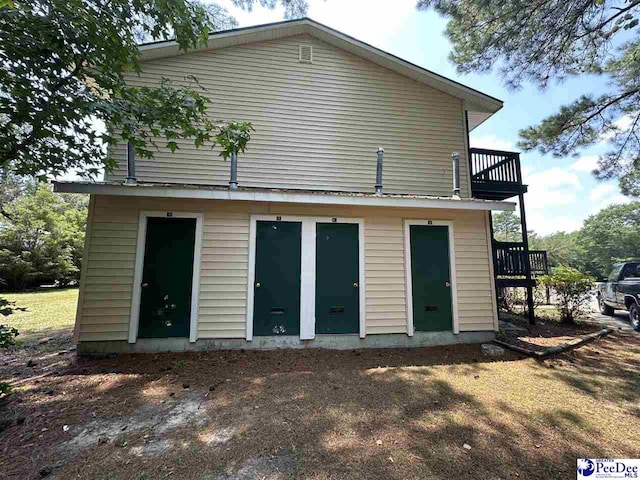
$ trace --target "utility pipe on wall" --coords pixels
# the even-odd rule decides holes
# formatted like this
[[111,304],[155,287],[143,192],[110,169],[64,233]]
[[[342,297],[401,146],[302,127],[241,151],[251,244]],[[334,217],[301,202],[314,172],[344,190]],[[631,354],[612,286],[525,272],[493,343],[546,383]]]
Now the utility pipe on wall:
[[231,155],[231,162],[229,188],[233,190],[237,189],[238,187],[237,174],[237,154],[233,153]]
[[135,151],[133,146],[130,141],[127,146],[127,176],[125,182],[126,185],[136,185],[137,183],[135,168]]
[[383,170],[383,158],[384,150],[382,147],[378,147],[377,152],[377,163],[376,178],[375,191],[376,195],[381,196],[383,195],[382,172]]
[[460,152],[452,152],[453,166],[453,198],[460,198]]

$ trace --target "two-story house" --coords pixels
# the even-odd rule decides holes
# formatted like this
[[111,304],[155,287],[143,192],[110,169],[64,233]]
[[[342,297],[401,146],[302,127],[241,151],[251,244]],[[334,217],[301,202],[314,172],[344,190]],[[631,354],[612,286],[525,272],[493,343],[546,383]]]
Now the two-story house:
[[502,101],[417,66],[311,20],[303,19],[213,33],[206,48],[184,53],[171,41],[141,45],[143,73],[130,76],[132,84],[156,85],[165,77],[180,85],[187,74],[196,76],[212,100],[211,115],[218,119],[251,121],[256,129],[245,153],[237,158],[237,179],[230,179],[231,165],[212,151],[183,141],[175,152],[161,150],[151,159],[134,159],[124,146],[111,152],[120,165],[101,182],[55,182],[56,191],[91,194],[75,334],[81,352],[152,351],[227,348],[325,347],[332,348],[415,346],[492,340],[498,327],[490,211],[514,209],[514,204],[502,200],[523,192],[518,157],[504,152],[470,151],[468,133],[502,107]]

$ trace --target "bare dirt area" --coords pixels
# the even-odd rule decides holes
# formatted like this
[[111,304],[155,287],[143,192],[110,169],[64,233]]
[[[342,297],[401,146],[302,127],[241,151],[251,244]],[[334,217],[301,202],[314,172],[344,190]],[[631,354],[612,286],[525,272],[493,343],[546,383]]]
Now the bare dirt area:
[[479,345],[409,349],[346,351],[311,350],[260,352],[248,351],[79,357],[65,348],[62,354],[35,347],[1,354],[0,375],[13,383],[16,393],[0,404],[0,478],[15,479],[211,479],[388,479],[431,478],[438,479],[575,478],[576,457],[640,457],[640,373],[640,338],[619,332],[565,355],[541,362],[510,352],[496,360],[483,356]]
[[526,319],[522,317],[501,312],[500,316],[501,320],[510,322],[516,328],[503,330],[498,335],[498,339],[515,346],[520,347],[532,352],[542,352],[549,348],[559,346],[576,340],[585,335],[599,331],[602,327],[594,322],[584,322],[580,321],[575,325],[566,325],[556,320],[548,318],[538,319],[535,325],[529,325]]

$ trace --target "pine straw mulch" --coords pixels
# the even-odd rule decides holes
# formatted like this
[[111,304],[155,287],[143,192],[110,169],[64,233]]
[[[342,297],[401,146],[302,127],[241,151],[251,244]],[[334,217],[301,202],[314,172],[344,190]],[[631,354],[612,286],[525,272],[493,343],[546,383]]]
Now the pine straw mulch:
[[0,405],[0,479],[209,479],[214,480],[308,478],[312,479],[503,478],[563,479],[575,476],[576,458],[638,458],[640,454],[640,373],[640,336],[617,333],[577,351],[541,362],[510,352],[498,359],[483,357],[479,345],[410,349],[343,351],[320,350],[257,352],[251,351],[169,354],[139,354],[97,358],[29,349],[5,353],[0,359],[0,377],[9,378],[17,392]]

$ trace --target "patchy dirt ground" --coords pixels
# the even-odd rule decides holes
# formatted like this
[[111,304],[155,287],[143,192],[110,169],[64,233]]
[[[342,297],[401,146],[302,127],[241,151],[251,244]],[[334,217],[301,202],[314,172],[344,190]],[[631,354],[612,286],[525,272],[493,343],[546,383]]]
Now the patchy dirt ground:
[[192,479],[223,480],[308,478],[313,479],[405,479],[409,478],[460,479],[557,479],[575,478],[576,457],[640,457],[640,337],[617,332],[606,339],[542,363],[510,352],[496,362],[482,356],[479,345],[400,350],[231,352],[125,355],[101,358],[76,356],[73,351],[60,354],[35,347],[5,354],[0,359],[0,375],[15,384],[16,393],[0,406],[0,478],[15,479]]
[[516,327],[516,329],[503,331],[497,336],[501,340],[528,350],[534,352],[541,352],[549,348],[565,344],[578,339],[580,336],[595,332],[603,328],[596,323],[579,322],[576,326],[566,325],[551,319],[538,319],[536,325],[529,325],[525,318],[514,315],[511,315],[501,312],[501,319],[509,322]]

